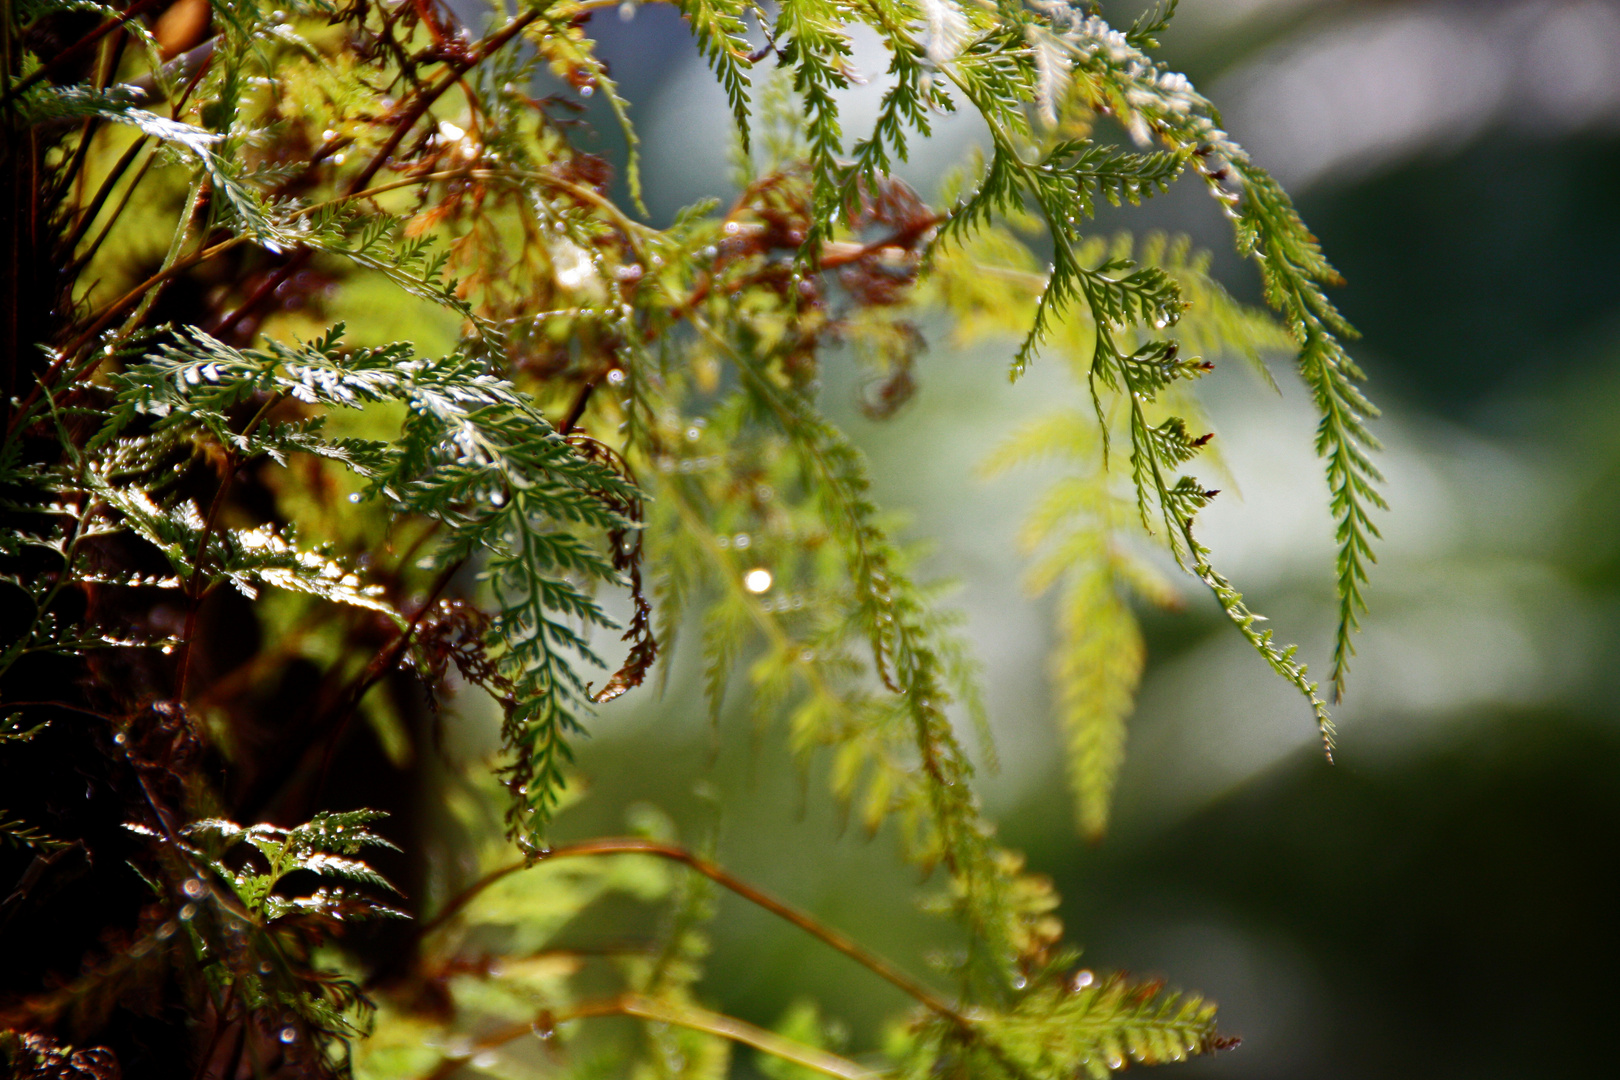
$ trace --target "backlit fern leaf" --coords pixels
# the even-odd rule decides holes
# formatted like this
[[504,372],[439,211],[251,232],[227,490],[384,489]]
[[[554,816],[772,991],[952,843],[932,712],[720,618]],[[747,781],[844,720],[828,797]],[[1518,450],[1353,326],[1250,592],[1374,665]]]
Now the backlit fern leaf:
[[[445,568],[479,556],[499,604],[488,639],[511,686],[502,733],[511,754],[512,828],[532,837],[543,825],[560,787],[569,734],[588,695],[568,656],[600,662],[572,621],[611,628],[614,624],[574,581],[620,581],[610,560],[571,530],[635,527],[610,506],[633,490],[619,474],[582,456],[555,432],[525,395],[467,358],[417,359],[408,345],[345,350],[342,325],[294,347],[271,340],[263,350],[239,350],[197,330],[113,379],[119,403],[93,445],[107,444],[141,415],[154,417],[158,431],[195,424],[247,452],[284,452],[289,446],[284,429],[270,428],[271,442],[260,443],[231,429],[226,410],[256,393],[268,393],[327,408],[354,409],[387,401],[409,406],[399,441],[390,446],[373,443],[322,444],[322,456],[341,462],[367,478],[367,493],[448,526],[436,557]],[[267,540],[248,551],[235,550],[227,537],[214,536],[204,572],[290,584],[346,603],[376,604],[351,578]],[[97,489],[167,554],[183,577],[193,573],[204,522],[193,506],[165,508],[139,492],[103,484]]]
[[1096,980],[1086,971],[1069,985],[1047,985],[1026,995],[1012,1011],[987,1018],[982,1025],[997,1054],[1020,1075],[1048,1080],[1082,1075],[1100,1080],[1132,1063],[1148,1065],[1179,1061],[1208,1051],[1215,1042],[1214,1006],[1198,997],[1163,991],[1161,982],[1133,983],[1118,975]]
[[1114,788],[1124,760],[1127,719],[1131,712],[1147,655],[1139,628],[1111,574],[1102,568],[1082,569],[1076,566],[1059,599],[1057,648],[1050,662],[1054,682],[1059,689],[1058,714],[1067,735],[1070,782],[1076,797],[1078,823],[1083,834],[1094,842],[1101,840],[1108,824]]
[[1039,595],[1058,585],[1056,644],[1049,661],[1059,725],[1067,747],[1066,764],[1082,833],[1096,842],[1106,830],[1114,786],[1124,758],[1126,726],[1145,661],[1143,637],[1126,598],[1132,586],[1147,580],[1146,598],[1164,605],[1175,601],[1166,584],[1122,548],[1125,541],[1117,522],[1130,520],[1130,507],[1111,490],[1094,427],[1078,412],[1064,411],[1030,422],[1004,442],[980,470],[992,477],[1019,463],[1057,456],[1071,472],[1054,482],[1037,501],[1020,533],[1020,545],[1038,557],[1027,576],[1028,589]]

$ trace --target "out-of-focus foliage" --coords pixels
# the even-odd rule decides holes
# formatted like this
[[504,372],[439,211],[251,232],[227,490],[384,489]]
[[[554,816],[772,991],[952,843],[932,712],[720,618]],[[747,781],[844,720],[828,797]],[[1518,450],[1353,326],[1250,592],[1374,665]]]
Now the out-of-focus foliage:
[[[1292,648],[1278,646],[1195,537],[1194,516],[1216,495],[1185,470],[1208,443],[1190,387],[1217,354],[1291,345],[1315,401],[1340,541],[1335,684],[1343,680],[1379,504],[1359,372],[1339,343],[1351,332],[1322,291],[1338,279],[1280,189],[1218,125],[1212,105],[1151,56],[1174,3],[1121,29],[1062,1],[992,6],[790,0],[773,15],[746,2],[678,4],[738,117],[740,195],[731,206],[697,205],[662,230],[636,219],[641,189],[627,107],[583,31],[592,2],[497,7],[483,36],[431,0],[396,5],[100,4],[44,0],[5,11],[5,126],[3,491],[6,864],[19,867],[3,926],[14,955],[0,1007],[14,1069],[148,1074],[433,1076],[527,1068],[649,1077],[724,1075],[735,1043],[797,1068],[843,1077],[965,1075],[1051,1080],[1219,1050],[1213,1006],[1150,981],[1077,970],[1051,888],[984,818],[952,711],[981,715],[974,659],[873,500],[864,456],[818,406],[818,376],[842,347],[871,369],[867,414],[890,417],[913,395],[924,319],[944,314],[969,334],[1022,334],[1011,371],[1061,352],[1090,403],[1018,436],[1002,462],[1058,453],[1070,467],[1030,525],[1037,589],[1062,582],[1061,649],[1054,662],[1083,830],[1103,830],[1143,653],[1127,595],[1168,600],[1150,543],[1202,582],[1264,661],[1304,696],[1330,749],[1329,715]],[[834,797],[870,830],[889,829],[962,940],[926,979],[740,878],[649,810],[622,836],[553,843],[552,822],[571,791],[571,744],[592,708],[639,690],[687,632],[697,637],[711,715],[743,685],[762,733],[779,727],[800,759],[825,761]],[[718,887],[773,913],[914,999],[885,1049],[846,1048],[799,1013],[772,1033],[701,1004],[705,931]],[[1231,301],[1184,244],[1099,242],[1085,231],[1100,202],[1137,205],[1191,170],[1225,211],[1281,322]],[[961,104],[989,124],[991,152],[936,208],[891,175],[913,140]],[[444,862],[399,857],[372,825],[422,808],[375,778],[414,765],[445,794],[460,842]],[[892,77],[873,129],[846,140],[839,114],[854,21],[882,39]],[[501,710],[499,752],[471,770],[440,764],[446,701],[477,689]],[[658,926],[595,957],[568,950],[561,928],[614,902],[654,906]],[[612,166],[576,144],[577,100],[601,93],[623,130],[628,206],[612,199]],[[599,655],[617,601],[630,605],[618,669]],[[635,1037],[604,1041],[587,1020],[634,1018]],[[754,110],[752,79],[768,59],[782,71]],[[394,310],[416,341],[375,333]]]

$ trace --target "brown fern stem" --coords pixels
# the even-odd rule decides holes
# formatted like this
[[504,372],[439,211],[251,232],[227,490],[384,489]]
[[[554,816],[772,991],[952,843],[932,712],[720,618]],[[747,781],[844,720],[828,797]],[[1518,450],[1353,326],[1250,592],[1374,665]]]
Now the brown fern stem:
[[512,874],[549,861],[565,858],[625,854],[644,854],[681,863],[737,895],[779,917],[870,970],[922,1004],[965,1029],[971,1024],[956,1008],[883,957],[859,944],[848,936],[732,874],[716,864],[680,846],[632,837],[609,837],[558,846],[490,872],[448,902],[438,914],[418,926],[415,937],[419,940],[442,926],[490,886]]

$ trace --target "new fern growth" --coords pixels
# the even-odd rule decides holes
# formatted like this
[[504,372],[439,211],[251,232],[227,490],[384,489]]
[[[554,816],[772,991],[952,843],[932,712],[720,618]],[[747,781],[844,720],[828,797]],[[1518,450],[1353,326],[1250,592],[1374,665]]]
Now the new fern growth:
[[[687,209],[666,229],[645,222],[632,117],[588,35],[595,2],[532,0],[493,8],[483,29],[443,3],[30,0],[4,9],[0,80],[5,378],[0,449],[0,862],[6,869],[0,1055],[22,1076],[122,1067],[125,1075],[448,1077],[464,1070],[552,1068],[512,1047],[533,1030],[580,1074],[723,1076],[738,1044],[794,1069],[845,1077],[962,1075],[1051,1080],[1179,1059],[1229,1046],[1202,998],[1078,967],[1049,882],[995,837],[954,714],[987,731],[972,650],[874,501],[863,453],[817,402],[823,364],[870,366],[866,412],[882,419],[914,398],[929,318],[1007,346],[1011,374],[1057,359],[1074,374],[1076,399],[996,449],[987,472],[1055,456],[1067,471],[1038,501],[1025,533],[1034,590],[1058,589],[1059,647],[1050,662],[1082,831],[1102,837],[1146,654],[1132,604],[1176,606],[1178,593],[1145,553],[1154,543],[1205,586],[1266,663],[1301,692],[1331,750],[1329,714],[1293,648],[1277,645],[1195,536],[1196,513],[1217,494],[1187,472],[1211,442],[1193,387],[1217,355],[1292,350],[1322,418],[1317,442],[1338,527],[1340,620],[1331,682],[1342,688],[1382,503],[1349,328],[1326,295],[1338,278],[1280,188],[1219,125],[1213,105],[1152,57],[1174,2],[1121,29],[1067,2],[681,0],[676,4],[737,121],[738,198]],[[629,835],[553,845],[552,822],[573,800],[572,742],[619,696],[657,694],[674,658],[697,653],[713,723],[743,683],[759,726],[828,766],[832,796],[872,831],[888,825],[967,945],[926,976],[727,871],[710,837],[682,844],[673,821],[640,812]],[[702,962],[716,888],[763,907],[911,996],[916,1009],[886,1048],[841,1048],[810,1010],[776,1033],[706,1008]],[[1100,202],[1134,205],[1181,181],[1203,184],[1260,270],[1271,314],[1233,302],[1184,242],[1097,238],[1088,227]],[[624,950],[605,979],[556,944],[568,920],[615,893],[665,912],[657,940]],[[934,205],[892,175],[940,113],[980,114],[990,146]],[[459,703],[481,692],[500,710],[500,752],[485,768],[426,767]],[[873,129],[846,132],[837,94],[854,83],[850,26],[874,32],[890,58]],[[624,136],[627,207],[614,202],[614,164],[580,149],[574,111],[598,91]],[[437,785],[460,840],[448,859],[412,829],[404,775]],[[640,1020],[642,1037],[604,1051],[580,1031],[608,1015]]]

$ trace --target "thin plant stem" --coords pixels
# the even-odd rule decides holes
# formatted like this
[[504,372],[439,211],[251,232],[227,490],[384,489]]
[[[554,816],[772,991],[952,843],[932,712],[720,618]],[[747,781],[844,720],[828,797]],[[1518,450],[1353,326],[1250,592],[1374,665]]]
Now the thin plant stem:
[[733,875],[715,863],[679,846],[633,837],[611,837],[572,843],[543,851],[530,858],[504,866],[488,874],[449,901],[444,909],[418,927],[416,936],[421,939],[443,925],[486,889],[512,874],[554,860],[579,857],[630,854],[649,855],[681,863],[737,895],[773,913],[873,972],[933,1011],[966,1028],[970,1023],[955,1007],[888,961],[839,931]]
[[[690,1005],[680,1005],[632,993],[608,999],[589,1001],[557,1013],[543,1012],[532,1022],[511,1025],[489,1033],[474,1043],[470,1054],[494,1049],[534,1032],[545,1036],[554,1024],[599,1017],[624,1016],[686,1028],[746,1045],[780,1059],[841,1080],[879,1080],[880,1074],[841,1056],[784,1037],[731,1016]],[[446,1080],[465,1065],[465,1056],[446,1057],[424,1080]]]

